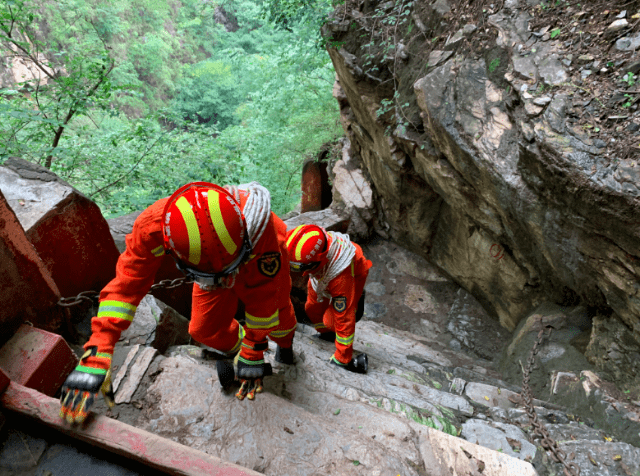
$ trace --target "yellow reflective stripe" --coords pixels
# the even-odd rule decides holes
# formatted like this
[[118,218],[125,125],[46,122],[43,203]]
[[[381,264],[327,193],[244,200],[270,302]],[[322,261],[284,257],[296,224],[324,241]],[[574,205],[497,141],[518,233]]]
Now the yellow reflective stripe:
[[112,358],[112,354],[99,352],[96,355],[96,357],[101,358],[105,358],[111,360]]
[[112,317],[132,321],[136,311],[137,306],[124,302],[111,300],[100,301],[97,317]]
[[279,311],[277,310],[272,316],[264,317],[259,317],[253,316],[245,312],[246,322],[246,327],[252,329],[266,329],[277,326],[279,323]]
[[286,244],[288,248],[291,242],[295,237],[296,236],[298,231],[305,225],[300,225],[294,229],[286,243]]
[[323,329],[327,329],[327,328],[321,321],[320,323],[316,323],[315,322],[314,327],[316,330]]
[[151,250],[151,252],[154,256],[158,257],[163,255],[164,253],[164,246],[161,245]]
[[300,261],[302,259],[301,252],[303,245],[310,239],[315,236],[319,236],[321,234],[317,231],[313,231],[304,234],[299,241],[296,247],[295,254],[296,261]]
[[237,353],[245,336],[245,331],[243,327],[239,326],[238,336],[238,340],[236,344],[229,352],[229,353],[233,354]]
[[183,196],[176,201],[176,206],[180,212],[185,223],[188,235],[189,243],[189,256],[188,261],[195,265],[199,264],[201,257],[201,243],[199,230],[195,215],[189,203],[186,198]]
[[282,338],[284,337],[294,330],[295,330],[295,326],[294,328],[284,330],[280,330],[272,331],[269,335],[274,338]]
[[350,334],[352,335],[345,337],[339,336],[341,335],[336,334],[336,342],[337,342],[343,345],[347,346],[352,344],[354,340],[354,334]]
[[351,265],[351,272],[353,278],[355,276],[354,271],[354,261],[356,260],[352,260]]
[[237,246],[230,235],[223,219],[219,201],[219,194],[209,190],[208,195],[208,205],[211,218],[215,231],[226,250],[230,255],[234,255],[237,249]]

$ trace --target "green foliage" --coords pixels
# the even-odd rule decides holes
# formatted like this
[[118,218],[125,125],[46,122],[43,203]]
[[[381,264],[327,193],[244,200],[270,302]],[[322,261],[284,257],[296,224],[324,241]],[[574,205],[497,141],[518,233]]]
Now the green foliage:
[[[36,23],[42,20],[40,10],[34,5],[24,0],[11,0],[0,5],[0,47],[5,55],[31,65],[31,77],[26,77],[17,86],[29,94],[29,100],[4,94],[0,112],[8,120],[3,122],[3,131],[7,136],[6,143],[0,144],[0,152],[5,154],[13,147],[24,148],[15,142],[18,132],[25,129],[30,140],[41,135],[48,147],[37,147],[38,161],[44,159],[45,166],[50,167],[53,155],[58,153],[59,142],[72,118],[88,114],[90,110],[108,110],[113,90],[109,76],[115,64],[103,41],[89,22],[82,17],[82,11],[68,10],[72,28],[66,37],[66,44],[44,44],[35,32]],[[61,0],[61,5],[68,3]]]
[[242,103],[241,91],[238,86],[239,78],[235,75],[231,65],[222,61],[213,61],[209,60],[197,64],[191,67],[182,82],[173,104],[174,111],[194,122],[216,125],[220,130],[238,122],[234,115],[235,110]]
[[628,72],[623,76],[622,81],[626,83],[627,87],[631,87],[635,85],[635,83],[636,83],[634,74],[632,72]]
[[500,63],[500,59],[498,58],[494,58],[490,63],[488,69],[490,73],[492,73],[499,67]]
[[[249,0],[223,6],[238,21],[238,31],[228,32],[214,21],[215,4],[198,0],[183,0],[178,4],[164,0],[63,0],[27,8],[28,0],[10,0],[0,7],[0,25],[7,25],[8,6],[20,6],[26,29],[36,32],[43,42],[34,44],[51,58],[52,67],[62,72],[57,83],[35,92],[33,83],[0,92],[0,163],[10,155],[41,163],[46,156],[52,158],[51,169],[98,202],[107,218],[141,209],[189,181],[210,181],[221,184],[259,181],[271,191],[273,209],[278,213],[288,212],[300,201],[300,169],[304,160],[341,135],[337,103],[331,94],[335,74],[326,51],[318,49],[318,33],[305,11],[290,19],[286,30],[262,19],[264,5]],[[54,147],[50,137],[63,126],[64,130]],[[86,91],[102,79],[98,89]]]
[[271,0],[263,2],[262,7],[262,16],[279,27],[290,30],[301,25],[310,25],[316,32],[318,36],[320,27],[324,22],[335,4],[344,2],[333,2],[330,0]]

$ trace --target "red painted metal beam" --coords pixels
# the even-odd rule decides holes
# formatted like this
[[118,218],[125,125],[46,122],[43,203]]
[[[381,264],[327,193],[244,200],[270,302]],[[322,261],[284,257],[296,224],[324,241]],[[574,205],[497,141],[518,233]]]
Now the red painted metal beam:
[[7,409],[29,417],[36,418],[47,425],[73,437],[120,455],[140,462],[151,467],[175,476],[257,476],[261,474],[234,464],[225,462],[218,458],[107,417],[91,413],[83,425],[68,425],[59,416],[60,404],[57,400],[11,381],[4,394],[0,394],[0,404]]

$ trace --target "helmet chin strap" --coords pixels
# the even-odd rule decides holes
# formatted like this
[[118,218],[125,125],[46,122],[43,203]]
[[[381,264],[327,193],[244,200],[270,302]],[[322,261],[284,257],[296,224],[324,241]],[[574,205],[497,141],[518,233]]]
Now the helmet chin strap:
[[235,283],[235,279],[239,270],[239,266],[249,258],[252,249],[246,234],[243,246],[237,258],[228,266],[223,271],[215,273],[207,273],[188,266],[174,257],[177,268],[196,283],[202,290],[207,291],[220,287],[231,288]]

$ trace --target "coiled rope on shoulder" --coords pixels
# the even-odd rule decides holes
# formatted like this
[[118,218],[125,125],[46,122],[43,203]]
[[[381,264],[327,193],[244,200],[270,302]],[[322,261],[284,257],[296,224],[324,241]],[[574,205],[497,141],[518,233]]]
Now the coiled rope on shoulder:
[[326,233],[331,237],[332,241],[328,253],[328,263],[324,273],[319,277],[310,276],[310,281],[312,286],[318,297],[318,302],[322,302],[326,298],[332,297],[325,291],[330,282],[349,266],[355,255],[356,249],[348,235],[337,232],[330,231]]
[[[269,220],[271,211],[270,204],[270,192],[256,181],[249,183],[245,190],[249,193],[243,212],[247,226],[248,234],[252,247],[256,245],[264,232]],[[225,187],[231,193],[238,203],[240,203],[240,188],[234,185]]]
[[[269,221],[271,212],[270,205],[270,194],[268,190],[257,182],[253,181],[245,189],[249,194],[243,212],[247,226],[247,231],[252,248],[254,247],[261,237]],[[238,267],[217,285],[207,285],[197,284],[205,291],[213,290],[217,287],[232,288],[235,284],[236,278],[239,272],[240,268]],[[240,203],[240,188],[235,185],[228,185],[223,188],[228,190],[237,202]]]

